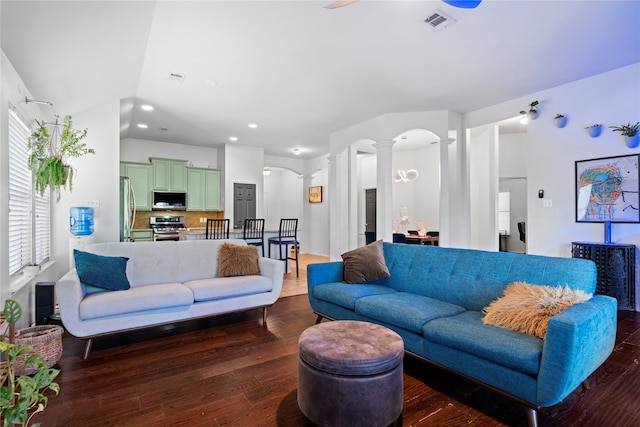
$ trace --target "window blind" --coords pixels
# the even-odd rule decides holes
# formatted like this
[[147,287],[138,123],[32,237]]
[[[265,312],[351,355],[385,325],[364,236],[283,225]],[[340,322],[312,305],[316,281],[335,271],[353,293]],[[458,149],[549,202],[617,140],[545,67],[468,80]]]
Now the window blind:
[[50,249],[50,191],[46,191],[44,195],[34,197],[32,174],[28,166],[28,140],[30,133],[30,129],[13,110],[9,109],[8,119],[9,155],[9,228],[8,234],[9,274],[14,274],[27,264],[34,263],[39,264],[49,259]]
[[24,266],[31,262],[31,173],[28,167],[27,146],[29,134],[29,129],[12,110],[9,110],[8,126],[9,140],[9,226],[8,234],[9,238],[9,275],[14,274]]

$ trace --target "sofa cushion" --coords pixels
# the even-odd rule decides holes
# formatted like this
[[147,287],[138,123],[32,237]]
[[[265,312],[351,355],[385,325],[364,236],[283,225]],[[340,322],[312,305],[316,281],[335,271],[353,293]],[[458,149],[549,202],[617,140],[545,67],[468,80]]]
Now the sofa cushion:
[[433,319],[445,316],[452,316],[465,311],[463,307],[419,295],[402,292],[394,292],[385,294],[365,297],[358,299],[355,304],[356,313],[388,324],[400,327],[418,334],[422,334],[424,324]]
[[545,337],[548,323],[550,318],[573,305],[590,299],[592,295],[580,290],[573,290],[566,287],[556,287],[533,285],[517,282],[508,286],[505,290],[503,296],[493,302],[483,310],[485,314],[482,321],[486,324],[509,329],[543,338]]
[[196,302],[219,299],[269,292],[273,289],[273,282],[270,278],[263,276],[234,276],[232,277],[224,277],[196,280],[185,282],[183,285],[191,290]]
[[219,276],[224,277],[255,275],[260,275],[260,270],[258,264],[259,254],[256,246],[246,246],[236,245],[229,243],[225,243],[220,246],[218,253],[218,262]]
[[119,292],[105,292],[95,293],[85,296],[80,303],[79,312],[80,318],[84,320],[141,312],[149,310],[164,309],[174,307],[190,306],[193,302],[193,294],[190,289],[178,283],[167,283],[163,284],[138,286]]
[[341,306],[351,310],[355,310],[355,302],[360,298],[367,296],[398,292],[384,285],[366,284],[347,284],[343,282],[335,282],[315,286],[312,291],[315,298]]
[[[483,313],[476,311],[467,311],[455,316],[438,318],[426,323],[423,328],[423,334],[427,340],[445,346],[450,347],[528,374],[537,374],[539,369],[543,344],[543,340],[535,337],[510,330],[486,325],[482,321]],[[424,345],[429,346],[428,342]]]
[[348,283],[357,284],[371,282],[390,277],[389,271],[385,263],[382,239],[370,244],[347,252],[342,254],[342,258],[344,263],[344,281]]
[[109,290],[126,290],[130,288],[130,284],[128,280],[126,272],[127,262],[129,258],[117,256],[103,256],[74,249],[73,253],[76,270],[81,282],[99,288]]

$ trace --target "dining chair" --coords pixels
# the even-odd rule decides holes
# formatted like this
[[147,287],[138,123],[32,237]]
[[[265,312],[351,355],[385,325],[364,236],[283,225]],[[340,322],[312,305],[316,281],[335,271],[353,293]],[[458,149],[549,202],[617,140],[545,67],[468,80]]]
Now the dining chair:
[[366,231],[364,232],[365,236],[365,243],[368,244],[373,243],[376,239],[376,232],[374,231]]
[[393,243],[407,243],[405,234],[397,233],[393,233]]
[[[290,260],[295,260],[296,264],[296,276],[299,277],[299,266],[298,261],[299,243],[297,239],[297,229],[298,219],[281,219],[277,237],[272,237],[268,238],[269,247],[268,252],[269,259],[271,256],[271,245],[278,245],[279,249],[279,259],[285,261],[286,264]],[[291,257],[289,249],[289,245],[293,245],[294,249],[295,257]],[[285,246],[285,256],[282,255],[282,246]]]
[[262,256],[265,257],[264,242],[264,229],[265,219],[250,219],[248,218],[244,220],[243,233],[243,238],[247,243],[249,245],[256,246],[260,246],[262,249]]
[[210,219],[208,218],[206,222],[205,239],[229,239],[229,229],[230,223],[229,219]]

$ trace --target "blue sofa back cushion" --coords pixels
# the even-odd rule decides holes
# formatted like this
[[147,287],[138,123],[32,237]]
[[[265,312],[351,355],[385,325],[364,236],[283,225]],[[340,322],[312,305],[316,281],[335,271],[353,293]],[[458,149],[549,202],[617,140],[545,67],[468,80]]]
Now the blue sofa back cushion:
[[480,311],[494,300],[500,297],[508,284],[516,282],[553,286],[567,286],[573,289],[581,289],[588,293],[594,293],[596,284],[596,268],[592,261],[581,259],[551,257],[442,247],[394,244],[385,242],[384,247],[385,260],[391,274],[387,281],[388,286],[402,292],[414,293],[458,305],[470,310]]
[[76,267],[76,271],[82,283],[106,290],[126,290],[130,288],[130,284],[126,275],[126,266],[129,258],[125,257],[115,257],[99,255],[74,249],[73,255]]

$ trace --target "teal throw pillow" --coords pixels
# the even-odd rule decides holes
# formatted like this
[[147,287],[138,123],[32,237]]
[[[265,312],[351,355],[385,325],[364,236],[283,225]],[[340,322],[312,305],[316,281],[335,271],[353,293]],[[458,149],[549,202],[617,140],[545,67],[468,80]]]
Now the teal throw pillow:
[[126,275],[126,265],[129,258],[125,257],[112,257],[99,255],[74,249],[73,254],[77,273],[81,281],[85,284],[108,290],[126,290],[131,287]]

